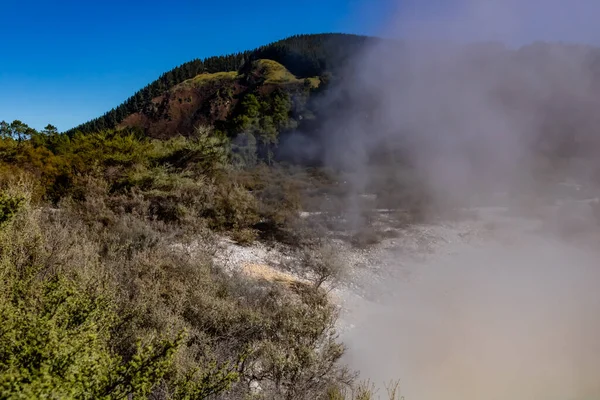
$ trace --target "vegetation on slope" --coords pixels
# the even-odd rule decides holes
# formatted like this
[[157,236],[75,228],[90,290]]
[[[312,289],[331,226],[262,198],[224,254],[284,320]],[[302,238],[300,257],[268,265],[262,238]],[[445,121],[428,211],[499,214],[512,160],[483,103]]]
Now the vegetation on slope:
[[[334,332],[336,312],[319,284],[288,288],[235,275],[230,277],[212,265],[215,232],[227,233],[242,242],[252,241],[259,235],[293,236],[292,221],[297,219],[298,202],[293,182],[282,182],[275,170],[249,166],[233,168],[227,139],[200,128],[192,138],[177,137],[166,141],[152,140],[132,132],[112,131],[69,137],[50,129],[42,133],[27,128],[28,137],[5,135],[0,141],[0,259],[1,265],[0,398],[38,398],[53,395],[68,398],[108,398],[199,399],[218,394],[226,398],[243,398],[258,386],[265,398],[323,398],[331,388],[350,383],[352,377],[336,363],[344,351]],[[8,124],[22,131],[26,124]]]
[[296,78],[282,65],[274,61],[261,59],[253,62],[242,72],[229,72],[203,73],[176,85],[162,95],[155,98],[140,112],[129,115],[119,124],[118,128],[139,128],[147,135],[154,138],[169,138],[179,135],[192,135],[197,125],[206,125],[215,126],[219,132],[231,138],[235,138],[241,133],[261,136],[257,130],[250,132],[237,122],[240,118],[249,117],[247,105],[249,100],[254,99],[259,103],[261,115],[290,123],[275,123],[265,120],[260,132],[270,136],[278,135],[298,125],[294,121],[301,119],[306,110],[306,103],[312,90],[318,88],[320,81],[318,77],[303,79]]
[[[207,127],[198,127],[192,136],[177,136],[166,140],[151,139],[134,129],[70,135],[59,134],[52,125],[39,132],[18,121],[0,124],[0,308],[0,398],[41,398],[53,394],[68,398],[120,398],[183,399],[226,398],[342,399],[344,391],[352,386],[354,376],[338,363],[344,349],[334,330],[337,313],[322,285],[341,272],[331,253],[322,253],[324,237],[299,216],[299,212],[343,192],[335,183],[335,176],[326,172],[273,164],[267,153],[262,154]],[[303,267],[314,283],[284,285],[226,273],[212,264],[216,248],[215,234],[227,235],[243,245],[256,240],[285,242],[299,251]],[[248,132],[273,124],[289,123],[283,114],[285,96],[264,105],[256,96],[246,96],[238,123]]]
[[[334,212],[354,207],[356,220],[340,222],[346,226],[371,226],[366,208],[407,208],[411,218],[421,218],[432,206],[426,189],[391,148],[377,149],[367,156],[381,163],[367,172],[371,179],[358,189],[378,195],[362,210],[357,188],[345,186],[341,175],[328,170],[279,164],[277,149],[285,134],[299,129],[324,141],[330,133],[314,121],[358,121],[347,116],[366,115],[362,130],[371,133],[382,127],[369,117],[372,93],[356,93],[341,85],[325,107],[313,107],[315,89],[326,89],[326,72],[332,72],[369,38],[338,35],[310,35],[291,38],[247,53],[190,62],[166,74],[113,111],[64,135],[50,125],[39,132],[18,121],[0,124],[0,397],[5,398],[120,398],[183,399],[226,398],[343,399],[344,388],[352,387],[353,376],[338,363],[344,349],[334,331],[336,312],[323,290],[323,283],[340,269],[321,250],[327,240],[318,228],[299,217],[299,210]],[[315,282],[287,287],[227,273],[213,265],[216,235],[226,235],[243,245],[257,240],[282,242],[298,248],[304,268]],[[357,246],[367,246],[380,239],[379,231],[358,231],[351,239]],[[513,87],[503,85],[499,98],[510,102]],[[368,387],[361,386],[355,391],[356,398],[369,399]],[[559,113],[546,113],[544,123],[550,126]],[[552,95],[553,106],[560,109],[565,100]],[[561,130],[578,126],[569,117]],[[564,144],[562,130],[554,145]],[[352,192],[351,204],[344,203]],[[199,110],[199,118],[189,116]]]
[[102,116],[72,129],[66,133],[71,135],[77,132],[89,133],[107,129],[113,129],[129,115],[140,112],[151,103],[152,99],[162,95],[176,85],[193,78],[203,73],[210,73],[237,71],[256,60],[265,59],[276,61],[285,67],[294,75],[300,78],[309,78],[322,75],[327,71],[335,71],[364,45],[370,38],[362,36],[343,34],[318,34],[316,35],[297,35],[256,49],[230,55],[211,57],[202,60],[198,59],[185,63],[163,74],[156,80],[137,92],[122,104],[109,111]]
[[256,66],[257,73],[265,77],[265,83],[281,83],[296,82],[300,80],[292,74],[282,65],[276,62],[271,60],[262,59],[255,62]]
[[237,78],[239,74],[235,71],[227,71],[229,72],[202,73],[190,79],[186,80],[179,84],[174,87],[175,91],[179,87],[194,86],[196,87],[215,82],[229,81]]
[[[411,52],[415,50],[407,44],[362,36],[338,34],[296,35],[244,53],[191,61],[166,73],[117,107],[101,117],[70,130],[68,134],[96,132],[114,128],[139,127],[150,137],[166,139],[181,134],[189,136],[197,125],[210,125],[233,140],[241,135],[240,142],[252,142],[234,121],[244,112],[242,104],[246,96],[256,96],[260,104],[268,102],[272,92],[285,92],[288,99],[288,129],[277,129],[278,143],[294,127],[298,127],[320,151],[328,143],[323,138],[332,136],[326,123],[332,119],[347,121],[363,114],[370,125],[364,129],[376,132],[390,127],[378,126],[374,111],[382,105],[381,88],[361,87],[364,78],[389,80],[389,87],[400,96],[412,86],[408,83],[415,72],[405,60],[414,58]],[[587,150],[592,154],[599,145],[594,135],[596,122],[594,110],[600,103],[597,93],[600,52],[598,48],[547,43],[537,43],[514,50],[495,44],[479,44],[451,49],[455,55],[447,62],[438,63],[433,76],[424,79],[434,84],[439,77],[454,82],[481,80],[480,89],[487,90],[492,103],[507,110],[511,119],[523,120],[533,137],[523,138],[546,152],[561,156]],[[372,44],[377,50],[359,64],[351,62]],[[396,120],[397,130],[413,130]],[[430,49],[420,46],[417,55],[427,53]],[[431,52],[435,56],[440,48],[432,46]],[[271,124],[267,123],[266,131],[271,130]],[[384,78],[383,71],[392,72]]]

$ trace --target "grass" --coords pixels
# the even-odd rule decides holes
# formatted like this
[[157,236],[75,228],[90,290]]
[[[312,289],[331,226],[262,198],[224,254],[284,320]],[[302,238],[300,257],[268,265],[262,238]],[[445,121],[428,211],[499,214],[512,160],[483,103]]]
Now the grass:
[[[272,84],[299,83],[303,81],[295,76],[281,64],[275,61],[266,59],[255,60],[254,69],[260,76],[265,78],[264,84]],[[212,83],[221,83],[225,81],[232,81],[236,79],[241,75],[236,71],[229,71],[227,72],[205,73],[200,74],[177,85],[171,90],[175,91],[181,88],[187,88],[196,86],[200,86]],[[321,82],[319,77],[307,78],[311,88],[318,88]]]
[[297,78],[282,65],[275,61],[266,59],[262,59],[255,62],[255,68],[257,72],[261,75],[265,77],[265,83],[294,83],[302,81]]
[[[275,61],[266,59],[261,59],[254,62],[254,70],[256,74],[263,78],[265,84],[288,84],[292,83],[297,84],[302,83],[306,80],[300,79],[295,76],[281,64]],[[171,91],[175,92],[179,89],[188,89],[192,87],[200,87],[209,84],[221,84],[233,81],[241,77],[237,71],[227,71],[229,72],[206,73],[202,73],[175,86]],[[306,79],[310,88],[314,89],[320,87],[321,81],[319,77],[312,77]]]
[[227,72],[207,73],[200,74],[190,79],[184,81],[172,89],[173,91],[179,88],[187,88],[191,86],[200,86],[212,83],[227,81],[231,81],[235,80],[239,76],[238,72],[234,71]]

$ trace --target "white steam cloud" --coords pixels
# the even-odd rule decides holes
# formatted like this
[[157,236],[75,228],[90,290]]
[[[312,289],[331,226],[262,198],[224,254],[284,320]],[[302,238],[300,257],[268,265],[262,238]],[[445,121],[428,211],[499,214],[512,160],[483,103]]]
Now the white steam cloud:
[[[600,42],[596,19],[600,11],[600,2],[588,0],[562,1],[472,0],[433,2],[428,6],[412,1],[400,3],[397,16],[380,34],[395,39],[370,45],[348,68],[344,92],[333,96],[351,98],[355,107],[330,120],[327,163],[347,170],[356,193],[363,193],[382,174],[400,175],[402,168],[373,169],[373,159],[380,162],[382,152],[401,150],[438,205],[470,204],[476,197],[503,190],[517,196],[526,191],[538,197],[538,208],[551,203],[545,184],[548,159],[538,156],[546,141],[555,141],[551,154],[572,149],[571,139],[576,133],[580,149],[598,151],[600,96],[598,50],[586,45]],[[531,216],[510,220],[503,233],[514,241],[511,245],[492,240],[476,248],[459,245],[448,249],[456,255],[433,259],[431,263],[418,267],[408,264],[399,253],[397,269],[412,269],[412,279],[388,282],[397,295],[354,312],[358,328],[345,338],[350,347],[349,362],[373,380],[401,378],[407,400],[552,399],[600,399],[600,253],[560,240],[544,232],[526,233]],[[589,184],[595,175],[589,165],[561,164],[559,171]],[[582,44],[532,44],[536,40]]]

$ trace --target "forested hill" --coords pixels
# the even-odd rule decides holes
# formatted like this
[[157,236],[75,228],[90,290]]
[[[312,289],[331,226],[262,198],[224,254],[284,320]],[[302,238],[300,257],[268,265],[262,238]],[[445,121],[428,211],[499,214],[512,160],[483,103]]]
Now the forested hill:
[[[358,35],[330,34],[298,35],[245,52],[190,61],[171,70],[104,115],[68,131],[69,137],[76,132],[87,133],[126,128],[141,129],[147,137],[159,139],[193,135],[197,127],[206,126],[234,141],[242,133],[263,147],[263,153],[284,152],[284,146],[278,145],[297,132],[310,137],[312,147],[322,150],[329,146],[324,142],[332,138],[328,121],[335,120],[338,132],[345,131],[340,122],[367,124],[361,128],[363,132],[380,132],[391,127],[421,134],[437,119],[425,118],[409,126],[418,113],[411,115],[409,109],[429,110],[443,120],[432,132],[452,126],[461,131],[475,130],[476,118],[460,119],[460,129],[456,127],[457,115],[475,115],[484,102],[497,115],[504,113],[519,126],[525,126],[522,141],[550,153],[571,154],[583,152],[594,155],[600,147],[600,139],[596,133],[600,120],[597,111],[600,107],[600,48],[589,46],[540,42],[513,49],[494,43],[476,43],[468,45],[442,45],[431,43],[392,42],[388,48],[386,39]],[[400,104],[385,122],[377,113]],[[481,102],[467,107],[462,100],[478,96]],[[353,121],[357,115],[365,116],[364,120]],[[359,58],[366,48],[370,55]],[[429,68],[422,68],[421,58]],[[321,95],[328,92],[325,102]]]
[[255,49],[233,54],[189,61],[163,74],[156,80],[137,92],[123,103],[100,117],[80,125],[68,131],[68,135],[78,131],[86,133],[115,128],[129,115],[141,112],[155,98],[162,95],[175,86],[202,73],[212,73],[232,71],[237,71],[259,59],[266,59],[278,62],[298,78],[305,78],[323,75],[326,71],[333,73],[339,68],[368,41],[375,39],[369,37],[349,34],[330,33],[324,34],[296,35]]

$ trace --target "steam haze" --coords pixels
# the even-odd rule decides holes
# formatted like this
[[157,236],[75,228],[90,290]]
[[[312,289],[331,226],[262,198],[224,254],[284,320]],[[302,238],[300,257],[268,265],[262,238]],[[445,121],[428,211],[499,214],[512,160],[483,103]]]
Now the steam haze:
[[513,47],[536,41],[567,42],[585,44],[600,44],[600,37],[595,16],[599,10],[600,5],[592,0],[576,0],[572,2],[564,0],[532,0],[528,1],[508,0],[491,0],[487,1],[465,0],[431,1],[429,6],[417,0],[397,1],[397,13],[379,33],[384,36],[401,37],[409,39],[440,39],[466,42],[483,41],[500,41]]
[[[383,174],[398,183],[407,164],[438,208],[490,206],[492,197],[503,192],[508,199],[503,206],[528,197],[536,201],[518,217],[501,217],[502,226],[474,244],[450,242],[423,264],[407,260],[399,247],[393,272],[406,271],[410,278],[390,280],[373,292],[391,289],[393,296],[381,296],[375,303],[365,303],[349,312],[357,327],[343,337],[349,346],[348,362],[374,381],[399,378],[407,400],[550,399],[600,399],[600,280],[598,251],[582,243],[598,243],[598,228],[590,207],[582,205],[585,233],[556,235],[548,226],[564,227],[564,221],[556,219],[552,185],[564,178],[576,181],[592,192],[597,189],[595,184],[600,104],[598,50],[588,45],[600,42],[596,20],[600,9],[597,1],[488,1],[464,0],[428,6],[404,1],[379,35],[393,39],[374,42],[345,70],[345,89],[333,92],[333,101],[347,102],[347,109],[329,121],[326,164],[346,170],[355,194],[366,193]],[[485,223],[499,222],[498,217],[485,207],[477,210]],[[356,199],[348,199],[348,215],[359,213]],[[405,190],[392,184],[385,191]],[[553,42],[531,44],[538,40]]]
[[[451,1],[431,8],[429,14],[411,12],[411,4],[403,2],[402,11],[380,34],[395,40],[376,41],[357,57],[345,73],[343,94],[333,91],[338,101],[351,104],[339,118],[332,118],[326,131],[330,141],[326,147],[335,150],[326,155],[326,163],[356,172],[353,182],[358,192],[363,191],[370,180],[361,174],[367,171],[370,157],[378,151],[402,148],[432,192],[443,197],[468,194],[490,184],[529,186],[531,174],[540,173],[539,143],[560,137],[553,145],[566,151],[568,136],[574,133],[597,146],[596,130],[600,123],[595,110],[600,109],[600,50],[583,44],[595,41],[590,15],[597,15],[600,6],[591,1],[578,1],[576,7],[557,1],[520,3],[511,1]],[[525,38],[550,40],[581,41],[574,44],[527,42]]]

